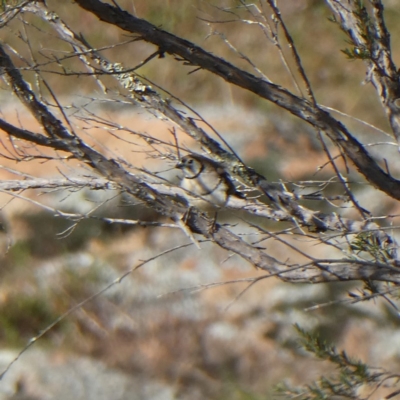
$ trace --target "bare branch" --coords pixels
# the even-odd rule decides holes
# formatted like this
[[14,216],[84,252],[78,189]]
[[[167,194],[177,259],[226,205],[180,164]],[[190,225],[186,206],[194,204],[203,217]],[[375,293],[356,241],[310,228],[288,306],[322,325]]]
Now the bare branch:
[[383,15],[384,8],[381,0],[374,0],[370,2],[372,7],[372,15],[368,12],[367,8],[360,2],[355,1],[344,4],[338,1],[327,0],[328,4],[339,19],[339,23],[354,44],[354,48],[345,52],[348,56],[361,59],[367,64],[367,80],[373,84],[379,96],[390,123],[394,136],[400,144],[400,91],[399,76],[397,68],[392,58],[390,44],[390,36],[385,23]]
[[[148,22],[135,17],[110,5],[101,2],[97,0],[77,0],[76,2],[83,8],[93,13],[101,20],[117,26],[126,31],[138,34],[146,41],[159,47],[160,52],[179,56],[191,65],[198,66],[219,76],[228,82],[250,91],[265,99],[269,100],[326,133],[331,140],[339,145],[356,166],[359,172],[371,183],[377,188],[398,200],[400,199],[400,182],[382,170],[373,158],[365,150],[361,144],[346,128],[343,124],[336,120],[327,112],[307,101],[294,95],[281,87],[256,77],[248,72],[239,69],[224,60],[206,52],[194,44],[179,38],[154,26]],[[246,175],[246,169],[237,168],[236,173]],[[196,132],[192,129],[185,129],[186,132]],[[214,149],[211,154],[219,154]],[[254,180],[259,184],[257,175]],[[210,143],[201,143],[206,147]],[[267,186],[260,184],[261,188]]]

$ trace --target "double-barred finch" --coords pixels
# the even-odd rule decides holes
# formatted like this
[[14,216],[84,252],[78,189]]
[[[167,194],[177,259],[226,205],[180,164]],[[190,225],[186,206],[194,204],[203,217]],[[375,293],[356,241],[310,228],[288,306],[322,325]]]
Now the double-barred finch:
[[181,187],[198,197],[189,201],[191,205],[200,209],[206,211],[216,208],[224,207],[227,203],[231,195],[240,198],[245,198],[243,194],[237,191],[230,177],[223,167],[218,163],[203,156],[191,154],[182,158],[176,166],[183,171],[183,178],[181,182]]

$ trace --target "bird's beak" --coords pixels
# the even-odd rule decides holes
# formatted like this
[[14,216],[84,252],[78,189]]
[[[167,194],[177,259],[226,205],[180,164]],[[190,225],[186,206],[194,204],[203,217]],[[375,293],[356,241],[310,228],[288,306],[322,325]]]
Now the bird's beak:
[[183,164],[180,160],[175,166],[175,168],[181,169],[183,166]]

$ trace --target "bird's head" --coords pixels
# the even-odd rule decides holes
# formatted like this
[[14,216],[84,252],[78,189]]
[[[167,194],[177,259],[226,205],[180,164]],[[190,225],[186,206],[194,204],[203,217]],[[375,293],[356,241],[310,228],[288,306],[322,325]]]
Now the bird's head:
[[186,178],[194,178],[198,176],[202,171],[204,169],[204,165],[202,161],[202,160],[195,156],[191,155],[187,155],[187,156],[182,157],[178,164],[176,164],[176,168],[178,168],[182,170]]

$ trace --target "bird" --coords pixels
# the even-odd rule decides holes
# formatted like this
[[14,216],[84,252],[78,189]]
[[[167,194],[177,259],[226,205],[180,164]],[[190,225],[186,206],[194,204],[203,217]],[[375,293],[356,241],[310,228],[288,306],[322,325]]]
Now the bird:
[[231,178],[223,166],[219,163],[206,157],[196,154],[188,154],[179,160],[175,167],[183,171],[183,177],[181,181],[181,187],[197,197],[190,200],[189,204],[203,211],[209,211],[213,209],[218,209],[227,205],[230,196],[244,199],[245,195],[237,190]]

